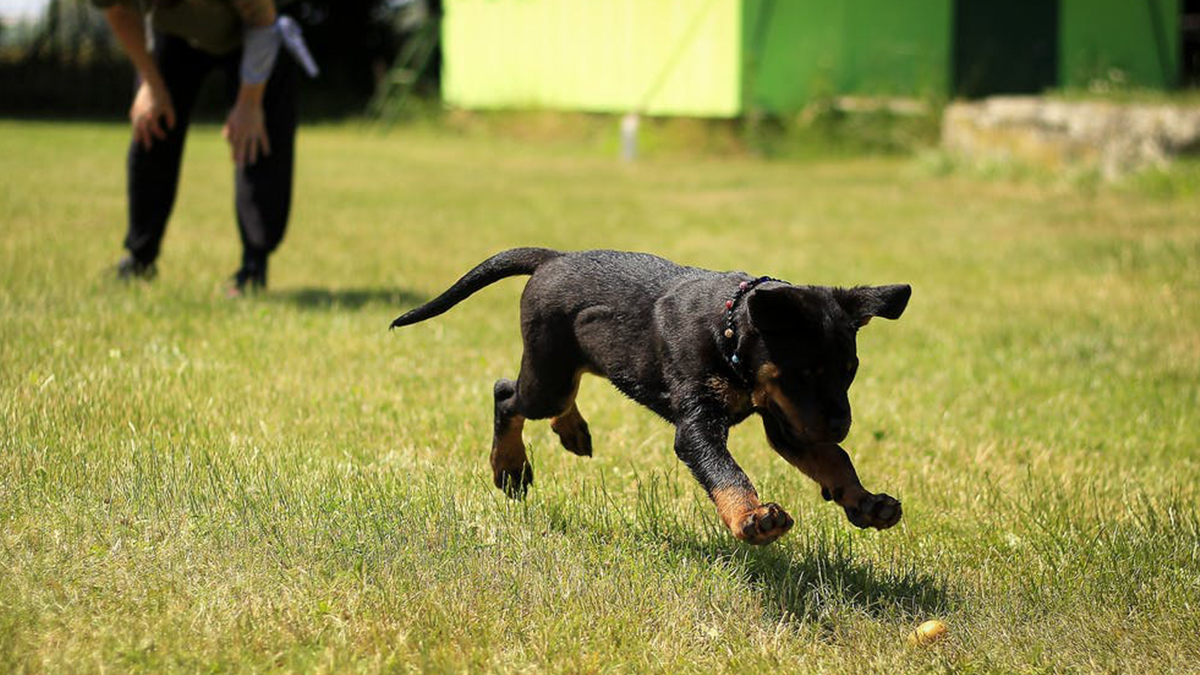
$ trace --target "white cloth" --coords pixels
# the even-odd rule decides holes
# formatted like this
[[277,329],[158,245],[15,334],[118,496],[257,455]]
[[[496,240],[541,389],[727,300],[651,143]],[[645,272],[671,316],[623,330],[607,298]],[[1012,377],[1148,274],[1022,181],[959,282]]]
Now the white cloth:
[[242,84],[260,84],[266,82],[272,72],[281,44],[295,58],[310,77],[318,76],[319,70],[304,41],[300,27],[291,17],[280,15],[275,22],[268,26],[248,28],[245,32],[240,72]]

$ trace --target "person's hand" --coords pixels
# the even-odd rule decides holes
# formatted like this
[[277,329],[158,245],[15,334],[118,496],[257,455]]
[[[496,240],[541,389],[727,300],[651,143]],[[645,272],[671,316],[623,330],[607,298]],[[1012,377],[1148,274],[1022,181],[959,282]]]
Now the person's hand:
[[173,129],[176,121],[175,113],[169,92],[163,86],[153,86],[144,81],[139,87],[130,110],[130,118],[135,139],[145,149],[149,149],[154,139],[162,140],[166,138],[166,129]]
[[230,111],[223,130],[223,135],[230,145],[233,160],[239,167],[255,164],[259,158],[270,154],[269,140],[266,132],[263,108],[260,102],[240,98]]

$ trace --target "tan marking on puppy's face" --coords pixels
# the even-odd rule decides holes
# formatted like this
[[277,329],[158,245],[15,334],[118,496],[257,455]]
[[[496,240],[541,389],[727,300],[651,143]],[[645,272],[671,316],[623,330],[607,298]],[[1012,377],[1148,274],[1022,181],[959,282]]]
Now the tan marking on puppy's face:
[[757,370],[755,386],[751,396],[755,407],[761,410],[768,410],[783,417],[782,421],[789,426],[795,436],[804,433],[805,425],[797,407],[784,393],[779,381],[781,376],[780,369],[773,363],[766,363]]

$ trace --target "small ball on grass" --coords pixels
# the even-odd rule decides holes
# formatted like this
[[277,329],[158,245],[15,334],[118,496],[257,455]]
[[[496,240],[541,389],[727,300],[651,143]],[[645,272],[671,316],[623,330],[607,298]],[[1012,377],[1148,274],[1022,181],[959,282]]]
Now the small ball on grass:
[[919,646],[928,645],[944,637],[948,629],[945,623],[939,620],[933,619],[924,622],[917,627],[916,630],[909,634],[909,643],[915,646]]

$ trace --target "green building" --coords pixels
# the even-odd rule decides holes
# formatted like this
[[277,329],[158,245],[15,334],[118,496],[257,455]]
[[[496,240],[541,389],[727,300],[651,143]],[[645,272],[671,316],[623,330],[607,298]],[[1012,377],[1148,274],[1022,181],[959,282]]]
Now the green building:
[[637,111],[649,114],[730,117],[753,111],[791,113],[818,95],[970,97],[1002,93],[1036,93],[1049,88],[1085,87],[1099,77],[1145,88],[1170,89],[1195,76],[1183,56],[1192,20],[1182,18],[1193,0],[445,0],[443,31],[443,89],[446,100],[467,109],[538,108],[612,112]]

